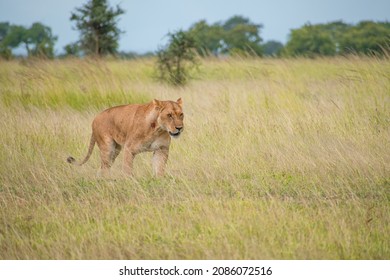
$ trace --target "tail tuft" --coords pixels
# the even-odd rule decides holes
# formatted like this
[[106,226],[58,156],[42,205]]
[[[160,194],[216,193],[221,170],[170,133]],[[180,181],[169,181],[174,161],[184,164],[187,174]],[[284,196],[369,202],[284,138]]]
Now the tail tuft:
[[72,157],[70,155],[67,159],[67,162],[71,164],[73,164],[77,161]]
[[86,156],[81,162],[76,162],[76,160],[71,156],[70,155],[67,159],[67,162],[74,165],[80,166],[87,162],[91,155],[95,144],[95,140],[93,134],[91,136],[90,143],[87,155]]

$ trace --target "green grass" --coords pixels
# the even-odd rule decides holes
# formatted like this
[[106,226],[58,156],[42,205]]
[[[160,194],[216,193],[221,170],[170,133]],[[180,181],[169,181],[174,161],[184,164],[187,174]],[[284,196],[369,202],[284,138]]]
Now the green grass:
[[[154,79],[153,60],[117,61],[70,60],[50,61],[1,62],[0,71],[0,259],[390,259],[390,111],[390,61],[351,57],[351,58],[274,60],[270,59],[241,60],[235,59],[204,61],[193,81],[186,88],[173,88],[159,83]],[[80,158],[86,154],[93,117],[106,107],[133,102],[147,102],[153,98],[174,100],[183,97],[186,117],[184,135],[172,143],[166,178],[156,179],[152,178],[150,153],[136,157],[133,179],[127,177],[121,172],[122,154],[114,165],[110,179],[96,177],[100,158],[96,148],[90,161],[81,168],[66,164],[68,154]]]

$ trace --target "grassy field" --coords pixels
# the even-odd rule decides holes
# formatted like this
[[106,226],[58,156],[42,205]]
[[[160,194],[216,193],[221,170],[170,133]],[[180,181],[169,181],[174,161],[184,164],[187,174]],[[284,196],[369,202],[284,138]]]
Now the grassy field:
[[[175,88],[159,83],[154,79],[153,60],[115,61],[70,60],[56,61],[0,61],[0,259],[390,259],[390,61],[351,57],[352,58],[279,60],[267,59],[244,60],[236,59],[203,61],[194,79],[186,88]],[[134,164],[134,178],[127,178],[121,171],[122,154],[118,158],[108,179],[98,178],[99,157],[96,147],[90,161],[80,168],[66,164],[67,155],[72,155],[79,159],[85,155],[91,131],[91,121],[98,112],[110,106],[133,102],[149,102],[152,98],[176,100],[179,96],[183,98],[185,111],[185,130],[180,139],[173,141],[165,179],[152,178],[151,154],[138,155]]]

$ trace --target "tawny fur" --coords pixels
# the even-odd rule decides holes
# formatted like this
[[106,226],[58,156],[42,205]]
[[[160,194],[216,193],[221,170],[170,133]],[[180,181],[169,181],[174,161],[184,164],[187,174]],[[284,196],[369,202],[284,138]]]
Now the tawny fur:
[[81,165],[87,162],[92,153],[95,144],[96,142],[100,150],[101,164],[101,170],[103,175],[107,174],[110,168],[121,151],[124,150],[124,162],[123,167],[125,172],[131,175],[132,171],[133,159],[138,153],[145,152],[153,152],[153,171],[156,176],[163,176],[165,167],[168,158],[170,142],[172,137],[177,138],[183,130],[183,121],[184,117],[182,107],[182,101],[180,97],[176,102],[172,101],[162,101],[154,100],[147,104],[132,104],[113,107],[106,110],[97,115],[93,121],[92,126],[92,133],[88,152],[84,160],[79,163],[72,157],[68,157],[67,161],[72,164]]

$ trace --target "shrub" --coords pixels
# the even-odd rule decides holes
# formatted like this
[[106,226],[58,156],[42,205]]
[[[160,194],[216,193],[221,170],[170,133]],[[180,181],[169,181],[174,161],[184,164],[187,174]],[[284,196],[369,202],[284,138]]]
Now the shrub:
[[167,47],[160,49],[157,53],[157,62],[158,78],[171,84],[178,86],[186,84],[190,76],[188,71],[198,65],[194,39],[188,33],[181,31],[174,33],[169,33],[169,42]]

